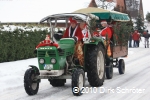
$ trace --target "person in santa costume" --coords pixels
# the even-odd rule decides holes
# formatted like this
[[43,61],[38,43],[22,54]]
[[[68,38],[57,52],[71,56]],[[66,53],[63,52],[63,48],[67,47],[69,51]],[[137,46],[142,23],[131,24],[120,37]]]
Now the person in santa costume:
[[63,36],[63,38],[73,38],[75,41],[76,45],[75,46],[75,50],[74,57],[78,59],[79,60],[79,64],[82,66],[83,66],[84,60],[84,58],[82,57],[84,57],[82,48],[83,46],[82,40],[83,38],[82,32],[81,28],[77,25],[77,21],[75,20],[71,17],[69,18],[70,24],[70,25],[66,30]]
[[102,36],[106,37],[106,35],[109,40],[110,40],[112,36],[112,30],[107,23],[107,22],[108,21],[105,20],[101,21],[101,24],[104,28],[100,31],[99,35]]
[[104,21],[101,21],[101,24],[104,28],[99,32],[99,36],[102,36],[106,38],[108,40],[103,41],[105,42],[105,45],[107,49],[107,54],[108,56],[112,56],[112,52],[110,44],[110,41],[112,37],[113,32],[112,31],[111,27],[108,25],[106,20],[102,20]]
[[72,38],[77,42],[78,41],[82,41],[80,40],[84,37],[82,37],[82,33],[80,28],[77,24],[77,21],[73,19],[72,18],[72,17],[69,18],[70,24],[70,25],[66,30],[63,36],[63,38]]

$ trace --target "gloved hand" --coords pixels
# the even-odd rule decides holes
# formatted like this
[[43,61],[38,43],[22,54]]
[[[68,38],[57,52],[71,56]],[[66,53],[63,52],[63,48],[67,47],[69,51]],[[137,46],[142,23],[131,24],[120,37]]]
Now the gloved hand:
[[77,42],[77,38],[75,37],[72,38],[75,40],[75,44]]
[[62,49],[60,48],[56,49],[60,52],[62,52]]

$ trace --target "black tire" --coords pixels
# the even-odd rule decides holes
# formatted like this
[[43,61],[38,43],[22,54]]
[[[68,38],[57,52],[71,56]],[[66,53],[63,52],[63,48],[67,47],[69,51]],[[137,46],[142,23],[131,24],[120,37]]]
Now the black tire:
[[65,85],[66,81],[66,79],[47,79],[49,80],[51,85],[54,87],[60,87]]
[[75,96],[79,96],[83,94],[84,93],[82,93],[85,82],[85,75],[83,69],[75,69],[72,74],[72,92]]
[[31,67],[30,69],[26,70],[24,77],[24,86],[25,90],[28,95],[33,95],[37,94],[39,87],[39,83],[40,81],[35,79],[35,76],[37,76],[35,72]]
[[118,68],[119,74],[124,74],[125,72],[125,64],[123,59],[120,59],[119,62]]
[[111,61],[108,65],[105,65],[109,67],[106,67],[106,75],[107,79],[112,79],[113,75],[113,65]]
[[105,78],[105,64],[104,47],[100,44],[94,46],[88,47],[87,51],[86,62],[87,75],[89,84],[94,87],[102,86]]

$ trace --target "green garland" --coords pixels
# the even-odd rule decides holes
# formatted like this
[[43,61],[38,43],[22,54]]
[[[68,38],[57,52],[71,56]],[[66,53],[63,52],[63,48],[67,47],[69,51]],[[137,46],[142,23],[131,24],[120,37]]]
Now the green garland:
[[129,26],[127,22],[118,22],[114,25],[113,26],[114,32],[113,37],[113,41],[115,45],[122,45],[120,46],[128,45],[128,43],[129,37],[133,27],[130,25]]
[[96,25],[97,21],[96,23],[96,18],[92,18],[89,22],[88,28],[90,32],[91,36],[93,36],[93,34],[96,30]]

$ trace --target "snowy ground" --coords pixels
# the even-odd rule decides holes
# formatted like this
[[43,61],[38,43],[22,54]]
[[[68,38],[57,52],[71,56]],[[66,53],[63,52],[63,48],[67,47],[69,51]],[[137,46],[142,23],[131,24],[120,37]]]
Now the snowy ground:
[[[150,100],[150,86],[150,66],[149,62],[150,56],[150,48],[144,48],[143,42],[144,38],[141,43],[139,48],[129,48],[129,54],[127,58],[125,58],[126,67],[126,71],[124,75],[119,75],[118,70],[119,69],[114,68],[114,74],[113,78],[109,80],[105,79],[104,85],[102,87],[94,88],[87,93],[86,93],[79,97],[73,96],[71,89],[71,80],[67,80],[67,81],[64,87],[52,87],[46,79],[41,81],[39,89],[39,92],[34,96],[28,96],[24,90],[23,81],[24,74],[29,65],[38,65],[37,60],[37,58],[30,59],[12,62],[4,63],[0,63],[0,78],[1,76],[0,83],[0,99],[3,100],[84,100],[101,100],[99,99],[107,100],[111,99],[112,100]],[[89,84],[86,77],[86,87],[92,88]],[[96,90],[97,88],[97,92],[93,93],[95,88]],[[130,89],[131,90],[130,92],[126,91]]]

